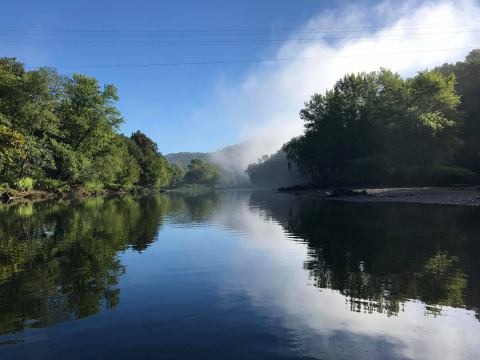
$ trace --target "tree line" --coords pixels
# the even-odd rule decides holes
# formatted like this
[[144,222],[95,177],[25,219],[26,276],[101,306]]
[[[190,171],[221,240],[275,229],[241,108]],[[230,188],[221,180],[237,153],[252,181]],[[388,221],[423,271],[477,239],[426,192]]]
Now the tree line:
[[80,74],[74,74],[70,77],[61,75],[53,67],[27,71],[22,63],[13,58],[0,58],[0,187],[27,190],[33,187],[49,191],[81,188],[92,191],[100,191],[104,189],[127,190],[138,188],[171,188],[186,183],[197,183],[213,185],[218,181],[218,170],[212,165],[198,161],[192,162],[186,170],[175,164],[170,164],[160,152],[155,142],[139,130],[128,137],[120,134],[119,127],[124,121],[115,105],[119,99],[116,88],[112,85],[101,86],[96,79]]
[[317,186],[352,185],[406,185],[471,183],[477,181],[480,170],[480,108],[478,97],[480,90],[480,50],[473,50],[464,61],[456,64],[446,64],[433,70],[425,70],[410,78],[405,78],[387,69],[369,73],[348,74],[336,82],[333,88],[323,94],[317,93],[310,98],[300,112],[300,116],[304,123],[304,133],[285,144],[281,150],[287,154],[287,160],[280,161],[278,156],[266,157],[246,170],[254,184],[263,184],[271,171],[264,171],[276,163],[283,168],[283,173],[294,164],[308,183]]

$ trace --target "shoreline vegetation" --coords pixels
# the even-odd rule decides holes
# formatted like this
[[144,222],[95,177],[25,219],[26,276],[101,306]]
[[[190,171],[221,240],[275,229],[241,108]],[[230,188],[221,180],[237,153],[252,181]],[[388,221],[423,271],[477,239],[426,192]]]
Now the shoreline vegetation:
[[202,194],[212,192],[216,188],[206,185],[190,184],[167,189],[151,188],[138,188],[126,190],[114,190],[104,189],[96,191],[81,189],[75,189],[64,192],[56,191],[56,192],[41,190],[36,190],[32,189],[28,190],[18,190],[12,189],[0,193],[0,203],[13,203],[34,202],[47,200],[64,199],[79,199],[91,197],[102,196],[108,197],[113,196],[134,195],[147,195],[157,193]]
[[[327,201],[362,202],[387,202],[433,204],[444,205],[480,206],[480,186],[460,185],[456,186],[434,187],[377,187],[373,188],[355,187],[331,188],[315,188],[307,186],[293,186],[276,189],[260,189],[256,188],[246,189],[233,189],[233,190],[270,191],[297,197],[298,198],[309,198]],[[190,196],[195,196],[217,191],[232,190],[199,185],[180,187],[166,190],[162,189],[142,188],[127,191],[121,190],[104,190],[99,192],[72,191],[64,193],[58,193],[34,190],[13,192],[11,198],[5,201],[0,194],[0,203],[13,204],[65,199],[81,199],[99,196],[105,197],[131,195],[140,196],[158,193],[169,193]]]
[[[299,115],[304,122],[304,133],[289,140],[276,154],[264,156],[244,170],[253,186],[318,196],[328,198],[370,201],[374,199],[462,204],[478,204],[477,189],[452,187],[456,184],[478,185],[480,180],[480,106],[478,102],[480,66],[480,49],[471,51],[464,61],[422,71],[408,79],[387,69],[367,73],[347,74],[323,94],[316,93],[306,103]],[[120,126],[124,121],[115,105],[119,98],[113,85],[101,86],[95,78],[76,73],[69,77],[59,74],[53,67],[27,71],[15,58],[0,58],[0,201],[15,199],[21,201],[102,195],[139,194],[160,191],[198,192],[211,190],[221,185],[226,172],[224,168],[201,159],[191,158],[183,164],[168,160],[160,151],[156,143],[138,130],[128,137],[120,133]],[[243,148],[232,146],[238,153]]]
[[480,91],[480,48],[470,52],[464,61],[453,64],[444,64],[432,70],[424,70],[411,77],[403,77],[387,68],[367,73],[347,74],[336,82],[332,89],[312,95],[300,112],[300,117],[304,122],[304,132],[286,143],[276,154],[264,156],[247,168],[247,173],[255,185],[279,187],[302,185],[298,180],[299,176],[303,177],[303,183],[315,188],[342,187],[397,187],[448,186],[455,184],[480,184],[480,103],[477,98]]
[[154,141],[139,130],[128,137],[120,133],[120,126],[124,121],[115,105],[119,99],[116,88],[110,84],[101,86],[95,78],[76,73],[71,76],[60,75],[54,68],[42,68],[27,71],[22,63],[13,58],[0,58],[0,194],[6,201],[11,197],[59,197],[69,194],[87,195],[92,194],[137,192],[176,188],[187,185],[196,185],[214,186],[219,180],[219,169],[214,165],[195,159],[184,167],[169,163]]

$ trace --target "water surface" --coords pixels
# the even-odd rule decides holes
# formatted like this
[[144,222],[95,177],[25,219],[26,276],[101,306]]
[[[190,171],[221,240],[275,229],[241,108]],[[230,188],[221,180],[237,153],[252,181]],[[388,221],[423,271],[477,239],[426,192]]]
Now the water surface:
[[93,198],[80,201],[62,201],[20,205],[0,205],[0,359],[337,359],[480,359],[480,261],[480,208],[473,207],[408,204],[331,202],[260,191],[222,191],[195,195],[162,194],[138,198]]

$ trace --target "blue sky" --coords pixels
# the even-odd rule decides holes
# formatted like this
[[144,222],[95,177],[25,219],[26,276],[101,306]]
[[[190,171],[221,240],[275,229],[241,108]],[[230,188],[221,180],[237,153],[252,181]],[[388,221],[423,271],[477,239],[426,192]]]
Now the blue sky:
[[[309,17],[334,3],[312,0],[300,1],[296,0],[234,1],[214,0],[128,1],[111,0],[53,1],[8,1],[2,1],[0,19],[1,29],[82,30],[178,30],[261,29],[288,29],[303,24]],[[195,131],[185,131],[187,127],[211,127],[204,123],[192,124],[189,120],[189,114],[207,98],[218,79],[227,78],[233,81],[244,72],[249,64],[213,65],[144,68],[86,69],[59,69],[64,73],[75,71],[86,73],[97,78],[103,83],[112,83],[117,86],[121,99],[118,105],[126,121],[121,129],[127,134],[138,129],[150,134],[158,143],[163,152],[186,150],[211,150],[236,141],[236,135],[230,131],[212,131],[212,136],[197,137]],[[269,43],[249,43],[238,45],[212,46],[206,45],[139,47],[95,47],[58,43],[45,45],[41,42],[61,39],[73,41],[71,36],[56,36],[32,37],[31,33],[6,37],[3,33],[1,39],[9,41],[1,47],[2,56],[14,56],[29,66],[41,65],[62,66],[68,65],[127,64],[190,61],[202,61],[258,58],[268,54]],[[152,41],[150,36],[120,37],[123,41]],[[76,42],[89,41],[88,36],[75,37]],[[12,45],[10,41],[22,40],[23,44]],[[112,41],[120,40],[116,36]],[[39,43],[32,45],[37,39]]]
[[[102,83],[113,83],[119,90],[120,99],[118,106],[125,119],[122,131],[127,134],[139,129],[153,138],[163,153],[182,151],[210,151],[245,139],[245,127],[262,122],[268,115],[254,102],[264,102],[270,107],[278,105],[278,113],[285,110],[290,118],[295,118],[303,100],[282,107],[285,102],[280,96],[277,101],[271,99],[276,89],[259,91],[258,100],[255,93],[245,95],[245,88],[256,82],[263,81],[267,84],[278,75],[301,70],[290,68],[243,63],[132,68],[83,68],[74,66],[85,65],[136,64],[202,61],[214,61],[271,58],[278,57],[283,44],[279,41],[288,35],[255,34],[251,37],[263,41],[217,45],[192,45],[191,41],[234,39],[244,40],[249,36],[215,35],[198,31],[267,29],[276,31],[299,28],[328,13],[332,27],[337,21],[345,26],[374,26],[385,20],[383,16],[369,16],[371,8],[380,5],[363,2],[296,0],[229,1],[221,0],[132,1],[104,0],[62,1],[58,0],[40,1],[2,0],[0,15],[0,56],[16,57],[30,67],[44,65],[57,66],[62,73],[82,72],[95,77]],[[196,30],[194,34],[169,36],[137,32],[142,30]],[[88,46],[92,42],[134,42],[136,46]],[[127,31],[127,33],[51,33],[57,31]],[[138,46],[141,42],[174,41],[175,45],[149,46]],[[289,57],[310,53],[304,47],[293,51],[284,51]],[[417,4],[403,10],[395,8],[400,16],[407,16],[416,10]],[[331,84],[321,82],[324,73],[317,71],[319,92]],[[311,86],[299,92],[303,98],[317,88]],[[293,94],[297,85],[293,80],[288,80]],[[4,30],[28,30],[33,32],[9,33]],[[350,18],[351,13],[362,13],[361,17]],[[338,68],[338,73],[349,70],[348,66]],[[382,8],[373,14],[383,14],[388,12]],[[354,64],[355,60],[351,59],[347,65]],[[264,73],[270,74],[268,78],[262,77]],[[179,45],[178,41],[191,42]],[[282,92],[283,99],[289,95]]]

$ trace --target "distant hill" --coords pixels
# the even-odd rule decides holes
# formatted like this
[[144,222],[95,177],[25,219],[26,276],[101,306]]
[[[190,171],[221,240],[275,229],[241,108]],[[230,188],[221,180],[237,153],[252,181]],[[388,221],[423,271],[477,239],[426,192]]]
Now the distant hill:
[[[264,141],[246,141],[241,143],[229,146],[213,152],[208,153],[196,152],[187,152],[171,153],[166,155],[167,160],[171,163],[176,163],[185,168],[186,168],[192,159],[197,159],[217,165],[220,170],[222,179],[220,185],[224,187],[251,187],[252,184],[246,172],[249,165],[254,164],[250,167],[251,173],[255,179],[255,186],[272,187],[295,184],[300,183],[298,172],[294,169],[290,170],[284,154],[277,154],[267,157],[269,161],[264,164],[266,157],[261,155],[270,153],[272,146]],[[273,181],[268,182],[266,178],[268,174],[275,174]]]
[[175,163],[186,169],[193,158],[194,159],[199,159],[205,162],[213,163],[218,166],[221,172],[222,181],[220,185],[227,187],[246,187],[251,186],[249,179],[245,172],[248,162],[245,161],[245,155],[247,152],[248,143],[242,143],[240,144],[232,145],[210,153],[194,152],[186,152],[172,153],[165,155],[165,156],[170,163]]

